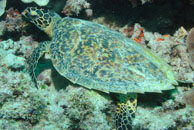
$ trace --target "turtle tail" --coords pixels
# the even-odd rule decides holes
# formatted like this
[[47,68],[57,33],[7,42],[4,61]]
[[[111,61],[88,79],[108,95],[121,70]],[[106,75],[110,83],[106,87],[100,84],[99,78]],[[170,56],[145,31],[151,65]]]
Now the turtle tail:
[[117,104],[118,106],[116,110],[116,124],[117,130],[132,130],[132,122],[135,117],[135,113],[137,104],[137,94],[119,94],[119,96],[120,102]]
[[35,71],[38,61],[40,58],[44,53],[49,51],[49,47],[50,43],[49,41],[45,41],[45,42],[40,43],[40,45],[36,48],[35,49],[32,53],[30,57],[28,62],[29,66],[28,67],[28,71],[31,77],[33,82],[34,82],[36,87],[37,87],[37,81],[35,73]]

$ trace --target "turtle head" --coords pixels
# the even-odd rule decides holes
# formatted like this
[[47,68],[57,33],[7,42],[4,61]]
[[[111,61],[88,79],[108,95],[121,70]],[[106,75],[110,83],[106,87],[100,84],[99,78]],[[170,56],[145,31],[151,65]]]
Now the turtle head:
[[22,13],[22,15],[26,18],[31,22],[35,24],[37,27],[45,32],[51,37],[52,35],[53,20],[57,18],[55,17],[60,18],[60,16],[53,12],[48,10],[49,9],[42,9],[35,7],[29,7],[25,9]]

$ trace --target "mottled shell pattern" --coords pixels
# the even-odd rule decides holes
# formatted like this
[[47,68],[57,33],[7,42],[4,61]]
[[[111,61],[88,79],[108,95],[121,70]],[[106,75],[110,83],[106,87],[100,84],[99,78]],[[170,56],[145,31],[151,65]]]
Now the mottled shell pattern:
[[111,92],[124,94],[128,93],[161,92],[161,90],[166,90],[174,88],[173,84],[177,84],[175,75],[169,66],[161,59],[154,54],[148,49],[137,43],[127,38],[123,35],[104,26],[99,24],[79,19],[66,17],[62,19],[54,21],[52,28],[52,42],[50,47],[51,59],[55,68],[60,74],[68,79],[72,82],[81,85],[90,89],[94,89],[102,91],[107,93]]

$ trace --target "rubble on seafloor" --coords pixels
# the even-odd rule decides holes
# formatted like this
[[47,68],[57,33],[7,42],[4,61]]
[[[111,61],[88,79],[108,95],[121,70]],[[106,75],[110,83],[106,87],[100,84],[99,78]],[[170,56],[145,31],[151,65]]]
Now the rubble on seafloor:
[[[20,130],[25,129],[44,129],[48,130],[59,129],[74,129],[78,128],[85,129],[93,129],[97,128],[104,129],[111,129],[111,125],[108,123],[107,116],[109,115],[111,120],[111,112],[109,107],[111,106],[111,101],[109,96],[102,95],[96,92],[85,89],[81,87],[77,87],[70,85],[65,89],[62,89],[58,91],[46,85],[42,85],[41,88],[37,89],[34,86],[29,75],[26,70],[26,57],[33,47],[32,46],[37,43],[33,41],[32,42],[30,37],[23,37],[19,41],[15,42],[10,39],[6,41],[1,41],[0,44],[0,110],[0,129],[5,130],[11,130],[16,129]],[[92,125],[85,125],[90,124]]]
[[[8,9],[5,20],[0,21],[0,130],[11,130],[16,129],[20,130],[27,129],[36,130],[38,129],[53,130],[61,129],[66,130],[78,129],[83,130],[110,130],[115,129],[114,110],[116,107],[113,100],[110,95],[95,91],[91,91],[83,87],[72,84],[54,70],[47,54],[41,59],[37,69],[37,77],[40,87],[36,89],[27,71],[28,62],[27,61],[34,48],[38,46],[39,42],[33,40],[33,36],[24,36],[25,32],[24,26],[25,22],[21,18],[16,9]],[[163,93],[151,93],[139,94],[139,97],[136,116],[133,124],[134,130],[194,130],[194,88],[192,85],[194,78],[194,72],[189,63],[189,55],[185,41],[188,34],[187,30],[181,27],[172,35],[164,35],[157,32],[152,32],[148,31],[138,23],[133,26],[127,25],[122,28],[113,24],[111,25],[102,20],[104,18],[102,17],[92,19],[93,21],[101,23],[122,33],[140,44],[142,44],[150,49],[165,60],[170,65],[171,65],[177,76],[180,83],[174,90],[163,91]],[[17,32],[20,37],[16,42],[11,39],[1,39],[1,38],[8,34],[7,32]],[[79,14],[79,11],[71,10],[70,15],[74,13]]]

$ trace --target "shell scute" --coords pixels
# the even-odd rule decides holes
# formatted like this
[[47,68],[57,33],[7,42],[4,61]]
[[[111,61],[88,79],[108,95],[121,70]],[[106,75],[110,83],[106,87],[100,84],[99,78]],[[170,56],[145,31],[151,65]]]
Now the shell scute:
[[[171,73],[170,67],[161,60],[154,57],[154,58],[150,58],[153,54],[142,46],[127,38],[121,34],[98,24],[82,20],[70,18],[64,18],[56,24],[53,28],[53,36],[51,48],[51,55],[54,66],[59,73],[71,81],[79,84],[89,88],[95,89],[109,93],[110,92],[120,93],[137,92],[141,93],[146,92],[160,92],[160,90],[173,89],[172,82],[176,81],[170,81],[164,70],[167,69]],[[165,67],[165,69],[161,69],[160,65]],[[155,59],[159,61],[151,61],[155,58]]]

